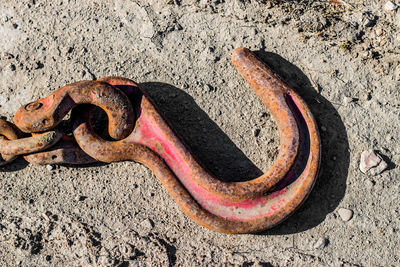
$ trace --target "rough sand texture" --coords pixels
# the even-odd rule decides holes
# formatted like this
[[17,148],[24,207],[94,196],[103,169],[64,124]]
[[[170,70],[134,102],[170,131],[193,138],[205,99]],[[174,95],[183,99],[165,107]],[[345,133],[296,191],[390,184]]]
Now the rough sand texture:
[[[259,235],[227,235],[215,233],[196,225],[181,212],[158,181],[146,167],[131,162],[83,167],[57,166],[53,168],[29,165],[21,159],[0,169],[0,266],[189,266],[221,264],[251,266],[353,266],[400,265],[400,227],[399,188],[400,78],[400,10],[384,11],[385,1],[345,1],[352,6],[336,7],[316,1],[303,1],[293,4],[263,1],[82,1],[6,0],[0,2],[0,114],[10,119],[19,106],[43,96],[68,83],[110,75],[121,75],[139,82],[154,98],[174,127],[204,164],[221,179],[228,180],[251,178],[270,167],[277,153],[279,144],[276,126],[268,113],[231,64],[230,57],[234,48],[242,46],[252,49],[305,98],[318,122],[323,144],[322,172],[307,202],[289,219],[278,227]],[[382,174],[374,176],[363,174],[359,169],[360,153],[368,148],[380,151],[390,166]],[[353,210],[352,218],[344,222],[339,213],[340,208]]]

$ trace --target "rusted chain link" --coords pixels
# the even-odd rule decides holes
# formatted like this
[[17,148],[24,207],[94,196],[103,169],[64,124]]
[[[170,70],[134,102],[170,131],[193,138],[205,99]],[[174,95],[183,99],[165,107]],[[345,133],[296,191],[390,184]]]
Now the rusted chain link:
[[50,147],[57,143],[61,139],[62,135],[58,130],[52,130],[48,132],[37,134],[33,134],[33,136],[24,138],[18,138],[22,135],[17,128],[10,123],[4,120],[0,120],[0,153],[3,160],[4,161],[0,161],[0,166],[8,163],[14,160],[18,155],[22,155],[41,151]]
[[[269,110],[277,123],[280,134],[280,151],[275,163],[266,173],[255,179],[243,182],[223,182],[206,171],[176,134],[150,97],[133,81],[120,77],[105,77],[96,81],[85,81],[65,86],[47,97],[21,107],[13,118],[16,126],[25,132],[47,131],[54,128],[72,108],[79,104],[94,104],[104,109],[109,119],[108,133],[114,140],[105,139],[94,132],[91,123],[90,109],[86,108],[80,110],[74,121],[73,135],[75,139],[65,137],[55,146],[45,151],[24,156],[27,161],[38,163],[88,163],[98,160],[104,162],[114,162],[128,160],[140,162],[150,168],[166,188],[169,193],[187,215],[201,225],[216,231],[228,233],[247,233],[265,230],[281,222],[296,210],[309,194],[317,176],[320,162],[320,140],[315,120],[302,98],[280,79],[250,51],[240,47],[234,51],[232,58],[233,64]],[[17,136],[4,134],[9,139],[18,141]],[[9,160],[8,154],[0,150],[5,160]]]
[[72,108],[79,104],[92,104],[100,107],[107,113],[109,121],[109,135],[116,139],[124,138],[129,135],[133,128],[134,114],[132,106],[126,95],[119,90],[109,84],[97,81],[85,81],[75,83],[62,87],[52,94],[46,97],[21,107],[16,113],[14,117],[14,123],[19,129],[25,132],[37,132],[49,130],[57,126]]

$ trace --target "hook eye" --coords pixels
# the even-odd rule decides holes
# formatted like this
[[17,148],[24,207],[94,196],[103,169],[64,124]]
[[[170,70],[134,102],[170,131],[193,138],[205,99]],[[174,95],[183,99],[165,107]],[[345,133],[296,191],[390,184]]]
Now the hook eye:
[[30,111],[34,111],[39,109],[44,105],[40,102],[33,102],[31,103],[30,103],[25,106],[25,110]]

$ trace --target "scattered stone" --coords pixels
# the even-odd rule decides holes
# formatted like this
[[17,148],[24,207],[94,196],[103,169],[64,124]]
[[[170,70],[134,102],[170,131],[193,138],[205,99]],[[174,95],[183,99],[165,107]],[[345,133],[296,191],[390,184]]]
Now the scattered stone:
[[374,186],[375,184],[376,183],[370,180],[367,180],[366,183],[366,185],[368,189],[372,189]]
[[78,201],[83,201],[87,199],[89,197],[85,196],[82,195],[78,197],[77,198]]
[[363,14],[362,23],[363,21],[363,26],[366,27],[373,27],[376,23],[376,17],[370,13],[368,12],[367,12]]
[[329,241],[327,238],[319,238],[315,243],[313,247],[315,249],[322,249],[326,247],[328,245]]
[[219,116],[223,113],[219,110],[217,110],[216,113],[217,116]]
[[338,213],[341,219],[346,222],[350,220],[353,216],[353,211],[349,209],[344,208],[340,208],[338,211]]
[[396,9],[398,7],[391,1],[387,1],[384,6],[384,8],[383,6],[384,10],[388,11],[392,11]]
[[343,101],[345,104],[348,104],[354,101],[354,98],[350,97],[344,96]]
[[367,27],[373,27],[375,25],[375,21],[367,18],[365,21],[364,26]]
[[9,59],[7,60],[12,59],[14,58],[14,55],[10,53],[5,52],[3,55],[4,59]]
[[386,39],[382,39],[379,44],[381,47],[385,45],[387,42],[387,40]]
[[5,16],[4,14],[3,19],[4,22],[8,22],[10,18],[6,15]]
[[400,62],[395,69],[394,72],[394,78],[397,80],[395,81],[400,81]]
[[41,69],[45,66],[44,65],[42,62],[38,61],[34,64],[36,64],[35,69]]
[[382,160],[379,165],[375,168],[370,169],[370,174],[374,176],[379,174],[383,172],[383,171],[387,169],[388,165],[383,159]]
[[254,136],[257,137],[259,136],[261,130],[259,129],[255,129],[253,132]]
[[204,84],[204,88],[206,91],[210,91],[210,93],[213,89],[212,86],[208,84]]
[[16,69],[16,66],[13,64],[10,65],[10,70],[13,71],[17,70]]
[[375,31],[375,32],[378,37],[382,35],[384,33],[383,29],[380,28]]
[[148,235],[150,233],[154,226],[154,223],[149,219],[144,219],[140,224],[140,228],[138,229],[138,233],[143,236]]
[[367,174],[376,175],[381,173],[386,169],[388,165],[387,164],[380,155],[376,153],[371,149],[363,152],[362,151],[360,162],[359,170],[365,174]]
[[[396,12],[395,17],[394,15],[393,23],[398,27],[400,27],[400,12]],[[400,36],[398,32],[397,35],[397,39],[395,34],[395,38],[394,39],[398,41]]]
[[154,224],[150,219],[146,219],[141,222],[141,226],[145,227],[143,228],[152,229],[154,225]]
[[381,162],[381,158],[376,154],[375,154],[373,150],[367,150],[363,152],[362,151],[360,162],[360,168],[361,172],[366,173],[370,169],[377,166]]
[[46,165],[47,170],[51,171],[55,169],[55,166],[53,165]]

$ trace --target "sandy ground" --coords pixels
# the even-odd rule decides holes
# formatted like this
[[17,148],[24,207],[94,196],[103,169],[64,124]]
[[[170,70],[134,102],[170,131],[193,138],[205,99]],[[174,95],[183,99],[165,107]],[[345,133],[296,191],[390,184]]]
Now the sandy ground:
[[[132,1],[5,0],[0,2],[0,114],[10,120],[19,106],[43,96],[68,83],[111,75],[121,75],[135,80],[143,85],[204,165],[223,180],[249,179],[270,167],[278,151],[279,139],[274,121],[233,67],[229,59],[233,49],[242,46],[252,49],[301,95],[309,105],[319,125],[323,147],[322,170],[314,189],[307,201],[290,219],[265,233],[254,235],[228,235],[216,233],[198,226],[182,213],[150,171],[144,166],[130,162],[79,167],[63,166],[46,167],[29,165],[22,159],[0,169],[0,266],[190,266],[219,264],[253,266],[400,266],[400,227],[399,188],[400,78],[400,9],[388,11],[383,8],[385,1],[364,1],[348,0],[343,7],[330,6],[326,2],[308,1],[285,3],[261,1]],[[368,149],[379,151],[390,166],[380,175],[362,174],[359,169],[360,153]],[[344,221],[338,213],[341,208],[353,211],[352,219]]]

